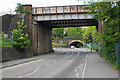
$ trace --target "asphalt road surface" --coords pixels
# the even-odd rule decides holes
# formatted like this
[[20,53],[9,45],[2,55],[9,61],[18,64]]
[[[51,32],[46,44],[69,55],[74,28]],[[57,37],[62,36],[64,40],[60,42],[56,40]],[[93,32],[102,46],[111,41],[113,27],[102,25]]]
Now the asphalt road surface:
[[66,48],[62,49],[55,49],[55,52],[54,53],[46,54],[41,56],[41,59],[33,61],[18,65],[6,68],[5,67],[2,71],[2,77],[5,78],[80,78],[84,77],[84,71],[85,61],[87,56],[88,55],[83,52],[90,52],[90,50],[84,49],[77,49],[76,51],[73,49],[69,49]]

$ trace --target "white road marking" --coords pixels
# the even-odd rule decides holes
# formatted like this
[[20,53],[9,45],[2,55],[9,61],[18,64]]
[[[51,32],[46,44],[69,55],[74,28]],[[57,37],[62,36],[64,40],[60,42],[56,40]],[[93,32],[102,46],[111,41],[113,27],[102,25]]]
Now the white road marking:
[[80,68],[83,64],[81,64],[81,65],[76,68]]
[[[82,64],[76,68],[75,71],[76,78],[79,78],[80,77],[78,73],[77,74],[77,69],[81,67],[82,69],[83,64]],[[82,71],[82,70],[81,69],[81,71]]]
[[[41,67],[38,67],[38,68],[27,74],[22,76],[16,77],[19,78],[25,77],[32,74],[33,74],[38,71]],[[47,67],[49,65],[44,65],[44,67]]]
[[27,76],[34,73],[40,69],[40,67],[36,69],[30,73],[27,74],[22,76],[16,77],[19,78],[26,77]]
[[[38,68],[29,73],[22,76],[16,77],[18,78],[22,78],[27,76],[33,74],[38,71],[41,67],[38,67]],[[50,66],[48,65],[44,65],[44,67]],[[55,62],[56,61],[52,62],[55,63]]]
[[84,67],[82,75],[82,78],[84,78],[85,71],[87,60],[88,55],[86,55],[86,58]]
[[76,76],[79,76],[78,72],[77,74],[76,72]]
[[76,72],[76,78],[80,77],[79,76],[78,72],[77,74]]
[[75,73],[77,71],[75,68]]

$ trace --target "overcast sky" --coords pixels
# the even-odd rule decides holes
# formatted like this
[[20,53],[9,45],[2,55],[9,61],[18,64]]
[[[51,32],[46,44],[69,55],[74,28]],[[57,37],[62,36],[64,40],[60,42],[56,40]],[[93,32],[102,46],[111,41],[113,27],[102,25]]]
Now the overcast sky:
[[14,11],[16,6],[17,6],[17,3],[28,4],[32,4],[33,7],[39,7],[52,6],[56,6],[69,5],[80,5],[85,3],[81,1],[82,2],[79,2],[75,0],[0,0],[0,13],[3,12],[10,12],[10,10]]

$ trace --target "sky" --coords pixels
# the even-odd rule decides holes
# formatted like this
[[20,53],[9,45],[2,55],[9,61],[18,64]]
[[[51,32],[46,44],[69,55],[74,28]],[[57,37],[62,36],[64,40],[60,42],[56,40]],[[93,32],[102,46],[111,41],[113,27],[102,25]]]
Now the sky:
[[33,7],[39,7],[52,6],[58,6],[71,5],[81,5],[85,3],[82,1],[78,2],[77,0],[0,0],[0,14],[8,12],[14,13],[10,11],[14,11],[16,6],[17,6],[17,3],[28,4],[32,4]]

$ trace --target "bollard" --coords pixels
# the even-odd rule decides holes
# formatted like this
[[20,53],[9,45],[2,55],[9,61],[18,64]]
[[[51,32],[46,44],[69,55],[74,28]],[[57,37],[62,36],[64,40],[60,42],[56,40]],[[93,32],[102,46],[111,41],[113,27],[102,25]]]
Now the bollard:
[[76,51],[76,46],[74,51],[75,53]]

